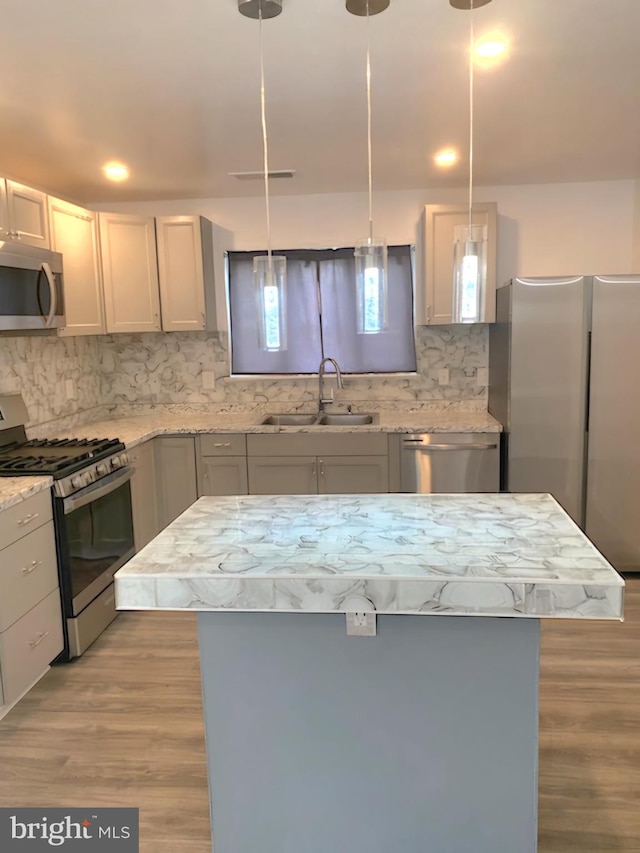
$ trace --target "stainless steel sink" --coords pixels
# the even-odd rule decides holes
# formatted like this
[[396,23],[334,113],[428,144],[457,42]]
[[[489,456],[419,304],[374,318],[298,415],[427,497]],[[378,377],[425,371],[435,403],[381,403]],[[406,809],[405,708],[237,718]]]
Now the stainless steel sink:
[[318,420],[318,414],[312,414],[286,413],[288,414],[275,414],[267,417],[261,422],[265,425],[286,426],[302,426],[315,424]]
[[372,424],[374,421],[374,415],[370,414],[348,413],[338,413],[334,414],[324,414],[318,424],[333,426],[352,426]]

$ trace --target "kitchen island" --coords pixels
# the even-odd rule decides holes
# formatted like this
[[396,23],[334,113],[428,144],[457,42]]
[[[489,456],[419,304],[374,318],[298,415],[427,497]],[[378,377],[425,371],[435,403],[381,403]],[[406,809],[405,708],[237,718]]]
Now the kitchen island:
[[[348,850],[357,853],[534,853],[536,845],[538,639],[540,618],[622,619],[623,581],[552,498],[545,495],[401,495],[201,498],[116,574],[116,596],[119,609],[198,610],[213,836],[216,853],[322,853]],[[347,636],[345,613],[366,632],[376,620],[376,636]]]

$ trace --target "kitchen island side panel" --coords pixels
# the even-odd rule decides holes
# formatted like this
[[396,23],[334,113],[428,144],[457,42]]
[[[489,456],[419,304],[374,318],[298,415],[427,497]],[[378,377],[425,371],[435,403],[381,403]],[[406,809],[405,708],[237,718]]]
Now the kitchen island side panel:
[[352,853],[445,853],[534,853],[536,849],[537,809],[539,620],[434,616],[378,616],[376,637],[347,637],[344,614],[201,612],[198,617],[214,853],[287,853],[341,851]]

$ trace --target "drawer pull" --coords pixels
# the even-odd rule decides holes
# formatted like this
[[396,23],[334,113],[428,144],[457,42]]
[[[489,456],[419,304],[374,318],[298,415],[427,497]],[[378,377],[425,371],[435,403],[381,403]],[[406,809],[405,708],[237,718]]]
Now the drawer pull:
[[27,575],[34,571],[37,568],[43,564],[43,560],[33,560],[30,565],[22,568],[20,572],[24,575]]
[[23,519],[18,519],[18,525],[23,526],[33,521],[39,517],[39,513],[38,512],[27,515]]
[[231,447],[231,442],[223,442],[225,443],[219,442],[215,442],[213,446],[217,448],[227,448]]
[[28,646],[32,649],[37,647],[49,636],[50,632],[47,631],[43,633],[40,633],[36,639],[28,642]]

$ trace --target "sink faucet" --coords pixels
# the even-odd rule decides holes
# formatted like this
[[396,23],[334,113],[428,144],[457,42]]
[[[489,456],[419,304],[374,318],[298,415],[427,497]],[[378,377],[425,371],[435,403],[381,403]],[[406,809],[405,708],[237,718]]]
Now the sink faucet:
[[318,370],[319,382],[319,411],[323,412],[326,404],[332,402],[333,397],[325,397],[324,385],[325,369],[325,364],[330,363],[333,365],[335,372],[337,384],[337,389],[343,389],[343,384],[342,375],[338,364],[335,359],[326,357],[321,360]]

